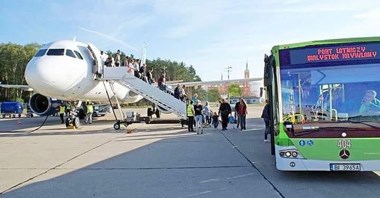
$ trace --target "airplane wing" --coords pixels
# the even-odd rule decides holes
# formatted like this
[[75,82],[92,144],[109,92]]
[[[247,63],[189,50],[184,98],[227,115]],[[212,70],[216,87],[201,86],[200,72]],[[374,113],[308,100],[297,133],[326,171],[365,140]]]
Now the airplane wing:
[[33,88],[29,87],[31,86],[25,85],[18,85],[2,84],[0,82],[0,87],[7,88],[13,88],[20,89],[26,91],[33,91]]
[[257,81],[261,81],[264,79],[262,78],[247,78],[245,79],[236,79],[226,80],[208,81],[201,81],[187,82],[171,83],[167,82],[166,85],[173,86],[177,85],[178,83],[180,86],[184,85],[187,87],[199,86],[204,85],[216,85],[228,83],[233,83],[248,82]]

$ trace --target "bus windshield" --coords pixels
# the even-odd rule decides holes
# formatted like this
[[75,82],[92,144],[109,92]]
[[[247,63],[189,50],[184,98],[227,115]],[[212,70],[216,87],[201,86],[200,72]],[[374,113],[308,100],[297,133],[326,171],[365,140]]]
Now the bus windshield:
[[380,137],[380,100],[378,94],[380,94],[380,79],[378,75],[380,68],[380,63],[369,63],[371,64],[337,65],[326,65],[315,67],[280,67],[282,110],[282,119],[289,137]]

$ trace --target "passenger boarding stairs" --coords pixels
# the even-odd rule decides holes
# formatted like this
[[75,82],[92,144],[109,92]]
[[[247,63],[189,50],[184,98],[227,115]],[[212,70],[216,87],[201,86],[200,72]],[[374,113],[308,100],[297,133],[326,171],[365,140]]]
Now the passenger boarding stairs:
[[127,67],[104,67],[104,73],[102,80],[106,80],[115,81],[121,84],[137,94],[141,95],[144,98],[152,102],[158,106],[170,112],[175,114],[184,120],[186,117],[186,104],[173,96],[172,95],[161,90],[159,88],[144,81],[127,72]]

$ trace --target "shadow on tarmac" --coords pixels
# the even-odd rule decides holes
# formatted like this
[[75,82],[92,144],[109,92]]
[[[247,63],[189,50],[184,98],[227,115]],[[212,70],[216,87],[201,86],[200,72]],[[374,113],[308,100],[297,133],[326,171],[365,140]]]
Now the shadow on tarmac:
[[[53,176],[70,169],[63,164],[40,174],[36,179],[40,177],[42,181],[29,184],[0,195],[4,197],[50,197],[181,197],[292,197],[345,197],[377,197],[380,193],[380,181],[379,176],[371,172],[282,172],[275,169],[273,156],[270,155],[269,144],[263,142],[263,124],[260,118],[247,119],[247,128],[254,128],[259,130],[242,131],[230,128],[226,131],[211,128],[207,128],[204,135],[188,134],[186,129],[160,130],[156,129],[157,135],[150,132],[140,132],[129,137],[119,137],[108,144],[120,143],[120,147],[130,145],[133,138],[140,137],[150,138],[170,136],[138,148],[71,172],[58,176]],[[102,130],[85,132],[81,134],[106,133],[114,133],[111,128],[110,132]],[[97,152],[100,147],[90,152]],[[185,134],[184,136],[176,137],[174,136]],[[72,131],[66,133],[72,135]]]

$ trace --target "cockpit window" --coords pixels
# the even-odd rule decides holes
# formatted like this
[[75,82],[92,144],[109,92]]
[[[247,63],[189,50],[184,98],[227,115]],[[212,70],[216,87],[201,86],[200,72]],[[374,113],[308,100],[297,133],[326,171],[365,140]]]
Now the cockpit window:
[[66,49],[66,56],[67,56],[71,57],[76,58],[76,57],[73,51],[69,49]]
[[64,55],[64,49],[49,49],[47,53],[47,55],[59,56]]
[[47,49],[41,49],[36,53],[35,57],[39,57],[44,55],[46,53]]
[[74,51],[78,58],[83,60],[83,58],[81,54],[77,51]]

